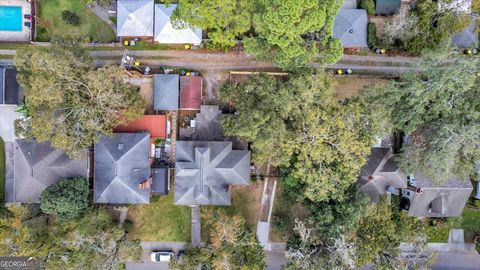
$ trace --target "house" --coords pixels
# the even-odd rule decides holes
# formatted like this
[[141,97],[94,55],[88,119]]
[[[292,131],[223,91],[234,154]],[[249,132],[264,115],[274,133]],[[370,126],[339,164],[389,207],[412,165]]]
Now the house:
[[345,9],[356,9],[358,5],[357,2],[357,0],[344,0],[343,3],[342,7],[340,8]]
[[400,196],[400,207],[408,212],[408,216],[425,217],[448,217],[460,215],[473,189],[471,182],[467,179],[463,180],[451,179],[444,183],[436,183],[422,173],[416,172],[407,176],[399,169],[395,162],[391,148],[373,147],[366,165],[362,167],[358,181],[361,186],[363,191],[369,196],[372,202],[377,202],[380,196],[387,193]]
[[435,183],[428,177],[420,172],[416,172],[411,176],[409,188],[401,190],[401,207],[408,211],[408,216],[425,217],[453,217],[460,216],[473,189],[473,187],[469,179],[449,179],[444,183],[439,184]]
[[250,151],[242,150],[232,150],[232,142],[224,141],[177,141],[176,146],[176,158],[174,194],[174,203],[177,205],[231,205],[231,197],[230,186],[235,185],[248,185],[250,178]]
[[95,203],[114,204],[145,204],[149,203],[150,195],[151,176],[150,167],[150,134],[146,132],[144,133],[115,133],[112,137],[104,136],[100,138],[94,149],[94,194],[93,199]]
[[202,105],[199,112],[193,120],[195,122],[195,126],[190,128],[180,128],[180,140],[210,141],[219,141],[223,139],[223,128],[221,122],[222,111],[218,108],[220,106]]
[[0,105],[4,104],[15,105],[22,104],[24,96],[23,92],[23,88],[20,87],[18,82],[16,78],[17,72],[15,68],[10,68],[0,67]]
[[179,106],[179,74],[155,74],[154,79],[154,83],[153,104],[154,110],[162,110],[169,111],[178,110]]
[[[52,147],[49,142],[40,143],[34,140],[30,141],[20,139],[14,141],[13,148],[14,155],[13,160],[13,167],[7,166],[7,179],[5,185],[6,191],[5,198],[7,203],[19,202],[20,203],[39,203],[41,194],[47,187],[56,183],[61,179],[73,177],[83,177],[87,178],[89,169],[86,153],[81,159],[75,160],[70,159],[63,151]],[[13,169],[13,174],[8,171]]]
[[366,11],[362,9],[340,9],[334,21],[333,33],[334,37],[338,38],[342,41],[342,46],[346,48],[368,48],[367,39],[367,29],[368,19]]
[[122,37],[153,37],[154,21],[154,0],[117,0],[117,36]]
[[463,13],[470,14],[472,10],[472,0],[441,0],[439,1],[438,2],[438,8],[440,11],[445,10],[452,11],[458,13]]
[[379,15],[393,15],[399,12],[402,0],[376,0],[376,14]]
[[182,76],[180,79],[180,109],[187,110],[200,110],[201,105],[202,93],[202,76]]
[[406,176],[400,171],[394,160],[393,150],[391,148],[383,147],[373,147],[367,163],[361,169],[360,176],[358,181],[362,185],[362,189],[370,198],[373,203],[379,201],[381,195],[385,194],[390,188],[407,188]]
[[187,27],[182,29],[175,29],[172,24],[170,18],[173,12],[178,6],[175,4],[166,5],[162,4],[155,4],[155,18],[154,39],[156,42],[164,44],[189,44],[200,45],[202,41],[202,30],[197,28],[191,28]]
[[452,45],[457,47],[460,48],[469,48],[476,47],[478,43],[478,37],[477,16],[475,15],[471,15],[472,19],[472,21],[470,25],[465,28],[462,32],[453,34],[452,37]]
[[166,139],[166,134],[167,120],[165,115],[144,115],[139,118],[130,122],[126,125],[121,125],[114,128],[114,133],[127,133],[148,132],[152,139]]

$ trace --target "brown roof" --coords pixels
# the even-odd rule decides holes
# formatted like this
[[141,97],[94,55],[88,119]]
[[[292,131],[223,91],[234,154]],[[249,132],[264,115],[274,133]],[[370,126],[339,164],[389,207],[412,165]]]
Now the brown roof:
[[180,76],[180,109],[200,110],[202,93],[202,77],[198,76]]

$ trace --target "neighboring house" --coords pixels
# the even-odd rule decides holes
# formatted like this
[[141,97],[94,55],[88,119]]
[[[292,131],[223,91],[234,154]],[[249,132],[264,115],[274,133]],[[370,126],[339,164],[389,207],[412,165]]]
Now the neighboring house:
[[452,37],[452,45],[453,45],[459,48],[469,48],[477,46],[478,42],[478,36],[477,17],[476,15],[472,15],[472,23],[468,26],[462,32],[453,34]]
[[358,7],[357,0],[344,0],[343,3],[342,8],[347,9],[356,9]]
[[154,21],[154,0],[117,0],[117,36],[122,37],[153,37]]
[[374,147],[367,163],[361,170],[358,182],[362,185],[362,189],[370,198],[372,202],[377,202],[380,196],[383,194],[389,193],[400,196],[400,207],[408,212],[408,216],[425,217],[447,217],[460,215],[473,189],[471,182],[467,179],[463,181],[452,179],[442,184],[437,184],[423,174],[419,172],[407,176],[399,169],[394,160],[391,148]]
[[114,133],[128,133],[147,132],[150,134],[150,138],[155,139],[159,138],[160,139],[166,139],[166,132],[167,120],[165,115],[144,115],[139,118],[130,122],[126,125],[121,125],[115,128],[114,129]]
[[425,217],[451,217],[460,216],[465,205],[473,189],[472,185],[469,179],[457,180],[459,179],[450,179],[446,182],[442,184],[436,184],[429,178],[420,172],[416,172],[410,182],[409,188],[401,190],[402,199],[401,202],[401,207],[408,211],[408,216]]
[[173,11],[177,8],[177,4],[171,4],[167,6],[163,4],[155,4],[155,21],[154,40],[159,43],[168,44],[183,44],[187,43],[189,44],[200,45],[202,41],[202,30],[197,28],[193,28],[175,29],[172,24],[170,18]]
[[221,122],[222,113],[218,106],[202,105],[200,111],[192,121],[196,121],[194,127],[186,128],[180,128],[180,140],[208,141],[219,141],[223,139],[223,128]]
[[20,87],[16,78],[17,72],[15,68],[10,68],[0,67],[0,105],[5,104],[13,105],[17,105],[22,103],[24,98],[23,89]]
[[114,204],[145,204],[149,203],[150,195],[151,176],[150,167],[150,137],[149,133],[117,133],[110,137],[106,136],[102,136],[94,149],[94,195],[93,199],[95,203]]
[[232,142],[220,141],[215,142],[189,141],[178,141],[176,144],[176,163],[174,192],[174,203],[177,205],[231,205],[231,195],[230,186],[235,185],[248,185],[250,181],[250,151],[242,150],[232,150]]
[[366,11],[362,9],[340,9],[340,10],[336,17],[335,16],[333,31],[335,37],[340,39],[343,47],[348,48],[368,48],[367,39],[367,29],[368,19]]
[[391,148],[383,147],[372,147],[370,155],[367,164],[361,168],[359,182],[362,186],[363,191],[368,195],[373,202],[377,202],[382,194],[385,194],[390,188],[407,188],[406,176],[400,171],[394,160],[393,151]]
[[441,1],[442,0],[438,1],[438,6],[439,10],[446,10],[453,11],[459,13],[465,13],[470,14],[472,10],[472,0],[447,0]]
[[[78,160],[72,160],[61,150],[51,147],[49,142],[38,143],[37,141],[15,140],[14,147],[13,171],[14,169],[13,179],[7,179],[6,184],[6,202],[9,203],[17,202],[22,203],[39,203],[41,194],[47,187],[56,183],[63,178],[76,177],[87,177],[89,168],[86,155],[82,158]],[[7,168],[8,171],[13,168]]]
[[376,0],[376,14],[379,15],[393,15],[399,12],[402,0]]
[[179,106],[179,74],[155,74],[154,79],[154,83],[153,104],[154,110],[160,110],[171,111],[178,110]]
[[202,97],[202,88],[203,82],[201,76],[181,76],[180,79],[180,109],[187,110],[200,110]]

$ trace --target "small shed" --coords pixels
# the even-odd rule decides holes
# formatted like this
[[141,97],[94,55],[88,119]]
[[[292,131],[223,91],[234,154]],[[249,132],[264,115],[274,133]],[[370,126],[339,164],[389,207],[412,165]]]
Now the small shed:
[[335,18],[333,32],[335,37],[340,39],[342,43],[343,47],[350,48],[364,48],[368,47],[367,40],[367,29],[368,19],[366,11],[363,9],[341,9]]
[[114,133],[130,133],[145,132],[145,131],[150,133],[150,137],[154,139],[159,138],[163,139],[166,138],[166,124],[167,120],[165,115],[144,115],[139,118],[131,122],[126,125],[121,125],[115,128],[114,129]]
[[376,14],[379,15],[392,15],[397,13],[400,9],[401,4],[401,0],[376,0]]
[[154,79],[154,97],[153,104],[154,110],[167,110],[165,111],[177,110],[179,107],[179,74],[155,74]]
[[151,192],[156,195],[168,195],[170,187],[169,184],[169,169],[167,165],[154,165],[152,168],[152,180],[153,182],[151,188]]
[[201,104],[202,90],[202,86],[203,82],[201,76],[182,76],[180,79],[180,109],[189,110],[200,110]]

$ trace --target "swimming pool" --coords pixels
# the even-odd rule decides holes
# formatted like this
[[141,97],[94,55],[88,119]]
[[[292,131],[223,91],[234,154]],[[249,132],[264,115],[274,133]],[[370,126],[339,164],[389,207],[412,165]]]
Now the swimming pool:
[[0,31],[22,31],[22,7],[18,6],[0,6]]

